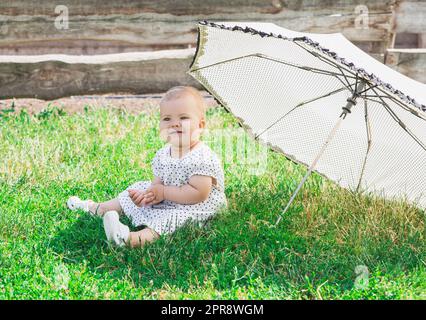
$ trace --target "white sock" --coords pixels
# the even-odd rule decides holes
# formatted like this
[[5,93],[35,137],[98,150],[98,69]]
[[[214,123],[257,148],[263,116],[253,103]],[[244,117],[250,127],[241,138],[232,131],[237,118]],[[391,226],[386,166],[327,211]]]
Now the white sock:
[[79,209],[84,211],[85,212],[90,212],[91,214],[95,214],[89,210],[89,204],[94,202],[91,200],[82,200],[79,198],[75,196],[73,196],[68,199],[67,204],[68,208],[73,211]]
[[107,240],[113,243],[118,246],[124,246],[129,239],[130,231],[128,227],[120,222],[118,213],[115,211],[109,211],[104,214],[103,219],[104,228]]

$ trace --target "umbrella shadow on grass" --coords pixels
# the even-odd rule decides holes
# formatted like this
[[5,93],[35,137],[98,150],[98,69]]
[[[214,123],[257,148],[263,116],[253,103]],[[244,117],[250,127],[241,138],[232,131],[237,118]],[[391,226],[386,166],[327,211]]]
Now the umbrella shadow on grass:
[[[174,234],[164,237],[143,248],[131,249],[127,247],[118,248],[107,243],[103,227],[102,219],[82,214],[67,228],[60,231],[50,242],[49,246],[62,260],[66,264],[84,264],[93,273],[103,273],[108,277],[115,280],[129,280],[135,288],[149,288],[153,290],[164,288],[164,284],[176,287],[184,291],[190,287],[194,278],[208,276],[211,271],[209,267],[204,268],[206,275],[199,266],[206,263],[202,261],[202,253],[208,240],[204,241],[211,232],[209,224],[202,229],[190,223]],[[132,227],[128,218],[120,217],[121,221],[130,227],[131,231],[142,229]],[[199,247],[199,242],[205,243]]]
[[[295,289],[312,290],[314,298],[316,288],[327,281],[341,290],[350,290],[354,285],[357,267],[364,265],[373,272],[376,268],[385,273],[416,270],[423,242],[420,227],[424,218],[413,219],[419,226],[411,228],[411,237],[398,229],[388,230],[391,216],[397,204],[387,204],[385,211],[377,217],[387,217],[382,226],[374,224],[375,236],[365,233],[374,226],[358,225],[362,212],[353,213],[343,209],[354,206],[347,195],[345,207],[333,213],[326,208],[316,209],[309,220],[303,206],[294,206],[286,215],[279,228],[270,228],[267,217],[259,213],[237,219],[233,210],[214,218],[203,230],[190,224],[170,236],[163,237],[141,249],[116,248],[109,245],[106,240],[101,219],[83,214],[59,232],[49,245],[65,264],[85,264],[91,274],[103,273],[106,279],[122,281],[155,297],[158,292],[166,292],[166,297],[176,298],[176,292],[187,292],[214,287],[213,292],[232,292],[235,287],[251,286],[251,281],[259,278],[266,287],[271,286],[282,292]],[[250,212],[258,198],[251,199],[239,202],[238,212]],[[341,239],[334,222],[345,231],[346,238]],[[121,218],[122,222],[130,226],[129,219]],[[398,222],[395,215],[390,221]],[[391,235],[398,236],[394,240]],[[367,211],[365,218],[370,216]]]

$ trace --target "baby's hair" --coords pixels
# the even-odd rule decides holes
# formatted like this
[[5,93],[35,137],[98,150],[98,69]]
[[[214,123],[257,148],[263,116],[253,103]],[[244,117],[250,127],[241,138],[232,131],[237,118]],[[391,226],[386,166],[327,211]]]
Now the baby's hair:
[[164,102],[175,99],[177,99],[186,94],[188,94],[194,98],[195,100],[199,109],[201,116],[205,118],[206,106],[205,100],[204,99],[200,92],[195,88],[190,86],[175,86],[168,90],[163,97],[160,102],[160,105]]

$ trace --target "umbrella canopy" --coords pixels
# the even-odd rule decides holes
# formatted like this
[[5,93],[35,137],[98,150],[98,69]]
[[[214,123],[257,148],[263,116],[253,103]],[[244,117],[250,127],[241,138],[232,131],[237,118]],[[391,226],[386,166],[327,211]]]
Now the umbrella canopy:
[[200,21],[197,51],[189,71],[226,109],[234,115],[253,138],[324,176],[349,189],[371,192],[390,199],[403,198],[426,209],[426,86],[389,68],[362,51],[340,34],[312,34],[295,32],[269,23],[214,23]]

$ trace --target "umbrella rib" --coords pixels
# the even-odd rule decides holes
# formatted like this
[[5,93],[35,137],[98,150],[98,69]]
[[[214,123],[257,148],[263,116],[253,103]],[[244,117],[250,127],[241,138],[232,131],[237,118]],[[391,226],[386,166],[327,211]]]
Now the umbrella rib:
[[[347,79],[349,78],[356,79],[354,78],[359,79],[358,73],[359,72],[355,73],[353,71],[343,67],[339,65],[335,61],[331,60],[326,57],[323,56],[318,53],[315,53],[307,49],[306,48],[295,41],[294,42],[294,43],[304,50],[320,60],[325,63],[338,69],[346,81],[348,85],[351,89],[352,94],[356,91],[356,83],[355,86],[355,90],[352,89],[351,85]],[[358,93],[360,94],[365,93],[366,91],[370,90],[374,87],[378,87],[375,85],[372,87],[370,86],[366,89],[361,92]],[[350,78],[344,71],[352,75]],[[366,81],[366,78],[362,80]],[[340,80],[340,78],[336,77],[337,78]]]
[[[424,115],[416,110],[408,107],[399,101],[394,97],[390,96],[392,95],[387,95],[385,96],[381,96],[381,97],[390,99],[391,100],[405,110],[411,113],[421,119],[426,121],[426,115]],[[386,92],[383,92],[383,90],[379,88],[376,88],[381,92],[386,94]]]
[[[412,137],[414,141],[418,143],[422,149],[424,149],[426,152],[426,147],[420,139],[413,133],[411,131],[404,123],[394,112],[388,104],[379,96],[379,98],[382,102],[382,104],[385,108],[386,110],[391,116],[398,124],[398,125]],[[376,92],[373,88],[372,90],[375,92]]]
[[[376,84],[372,86],[369,85],[368,88],[358,93],[360,94],[360,95],[365,93],[370,90],[371,90],[376,87],[377,87],[377,84]],[[363,95],[366,96],[368,95]]]
[[388,96],[374,95],[365,95],[365,97],[377,97],[384,98],[388,98]]
[[[321,74],[332,76],[341,76],[341,74],[321,69],[305,66],[301,66],[282,61],[282,60],[270,57],[267,56],[263,54],[255,53],[256,54],[252,54],[229,59],[220,61],[220,62],[215,63],[190,70],[190,72],[198,71],[219,65],[234,61],[239,60],[250,57],[255,57],[264,59],[284,64],[288,66],[293,67],[307,71],[314,72]],[[348,85],[350,86],[349,82]],[[355,79],[355,77],[352,78]]]
[[[336,73],[330,71],[309,67],[299,66],[285,62],[279,59],[269,57],[265,55],[257,55],[258,57],[284,64],[288,66],[299,68],[304,70],[319,74],[332,76],[336,78],[339,81],[352,93],[355,91],[352,88],[352,86],[348,80],[348,78],[355,79],[357,78],[355,77],[346,77],[340,69],[338,70],[340,70],[342,74]],[[340,77],[343,76],[346,82],[346,85],[344,82]]]
[[422,120],[426,121],[426,116],[419,113],[415,110],[410,108],[408,108],[395,99],[390,97],[387,98],[389,98],[395,103],[401,107],[405,110],[409,112]]
[[[338,69],[345,80],[350,89],[350,90],[353,94],[355,92],[357,83],[355,83],[354,89],[352,89],[352,85],[349,83],[348,78],[355,79],[359,80],[360,79],[358,75],[358,74],[339,65],[334,61],[330,60],[327,58],[317,53],[310,51],[303,46],[298,43],[294,41],[294,43],[307,52],[320,60],[325,63],[329,65]],[[360,94],[364,93],[369,90],[370,90],[375,87],[377,87],[377,85],[373,85],[375,86],[370,86],[366,89],[361,92],[358,93]],[[343,71],[345,71],[352,75],[353,76],[349,76]],[[340,78],[339,78],[336,73],[336,78],[342,82]],[[366,81],[366,78],[362,80]]]
[[[315,53],[307,49],[303,46],[298,43],[299,42],[293,41],[299,47],[307,52],[320,60],[325,63],[329,65],[338,69],[343,77],[344,77],[348,85],[350,86],[350,84],[348,80],[347,81],[347,76],[343,71],[342,67],[338,65],[335,61],[330,60],[324,57],[317,53]],[[348,70],[345,68],[344,70],[351,74],[353,76],[351,77],[353,80],[354,76],[353,78],[354,73],[353,72]],[[354,92],[353,89],[352,92]]]
[[[335,68],[336,66],[346,81],[349,86],[351,86],[348,80],[347,74],[346,76],[343,71],[340,67],[336,65]],[[354,90],[351,90],[352,94],[354,91]],[[350,88],[352,89],[352,87]],[[355,87],[356,89],[356,86]]]
[[[337,66],[332,65],[333,67],[337,67],[341,73],[341,74],[333,72],[326,70],[304,66],[300,66],[283,61],[275,58],[269,57],[263,54],[255,53],[257,54],[253,54],[247,55],[225,60],[215,63],[201,67],[189,70],[192,72],[198,71],[233,61],[239,60],[250,57],[256,57],[284,64],[288,66],[319,74],[336,77],[335,78],[338,80],[345,86],[346,86],[349,91],[353,93],[354,91],[352,88],[352,86],[347,78],[356,79],[356,77],[350,77],[344,74],[342,70]],[[340,78],[342,75],[345,80],[347,84],[347,86]]]
[[342,79],[341,80],[339,76],[335,76],[335,78],[339,81],[352,93],[353,93],[352,85],[348,84],[346,84]]
[[[426,117],[416,111],[416,110],[408,108],[408,107],[398,101],[394,98],[389,96],[380,96],[383,98],[387,98],[391,100],[396,104],[405,110],[411,113],[420,119],[426,121]],[[371,96],[363,96],[363,99],[369,101],[377,103],[382,105],[383,103],[380,101],[370,98],[368,97],[377,97],[375,96],[369,95]]]
[[[302,66],[298,66],[281,60],[276,58],[272,58],[262,54],[256,54],[257,57],[262,58],[276,62],[284,64],[288,66],[299,68],[304,70],[319,74],[333,76],[338,80],[352,93],[354,92],[348,78],[355,79],[357,79],[357,75],[356,77],[347,77],[343,72],[337,65],[336,67],[340,70],[341,74],[333,72],[326,70],[315,68]],[[342,80],[339,76],[343,76],[347,84],[347,86]]]
[[[362,80],[361,79],[358,74],[359,73],[354,74],[354,73],[348,70],[343,68],[333,61],[329,60],[322,56],[318,54],[308,50],[302,46],[298,43],[294,41],[295,44],[310,54],[317,58],[321,61],[333,67],[337,68],[340,72],[340,74],[326,70],[309,67],[299,67],[300,68],[305,69],[303,70],[309,69],[310,72],[321,71],[327,73],[328,75],[332,75],[336,77],[341,83],[345,85],[339,76],[343,76],[347,84],[349,90],[353,93],[356,91],[358,81]],[[271,58],[265,55],[258,55],[268,59],[291,66],[297,67],[297,66],[290,64],[278,59]],[[366,89],[357,94],[362,94],[369,90],[370,90],[378,85],[373,85],[375,86],[370,86]],[[355,84],[350,84],[349,79],[356,79]],[[351,74],[350,76],[345,74],[344,70]],[[353,90],[352,85],[355,85]],[[321,74],[321,72],[315,72]]]
[[363,99],[369,101],[374,102],[380,104],[382,104],[382,102],[380,101],[365,97],[363,97]]
[[[287,65],[293,67],[305,70],[307,71],[316,72],[323,74],[335,76],[341,76],[341,74],[327,70],[312,67],[306,66],[300,66],[290,63],[289,63],[277,58],[273,58],[263,54],[255,54],[255,56],[269,60]],[[349,78],[356,79],[356,77],[347,77]],[[343,75],[347,81],[346,77],[347,76]],[[348,81],[348,85],[350,86],[350,84]]]
[[343,91],[348,88],[345,86],[321,96],[308,100],[302,102],[297,105],[285,114],[280,118],[278,119],[273,123],[256,136],[255,134],[255,139],[257,139],[263,134],[276,124],[283,119],[292,112],[296,109],[300,107],[310,103],[321,99],[332,95]]
[[309,50],[297,42],[295,41],[292,42],[294,43],[298,46],[303,50],[310,54],[316,58],[317,58],[323,62],[333,67],[335,67],[339,68],[341,66],[339,66],[333,61],[327,59],[316,52],[314,54],[314,52]]
[[367,103],[367,99],[364,99],[364,115],[366,127],[367,135],[367,148],[363,163],[359,180],[356,188],[356,192],[358,192],[361,185],[362,178],[363,178],[367,161],[367,160],[371,146],[372,139],[371,132],[371,127],[369,118],[368,113]]

